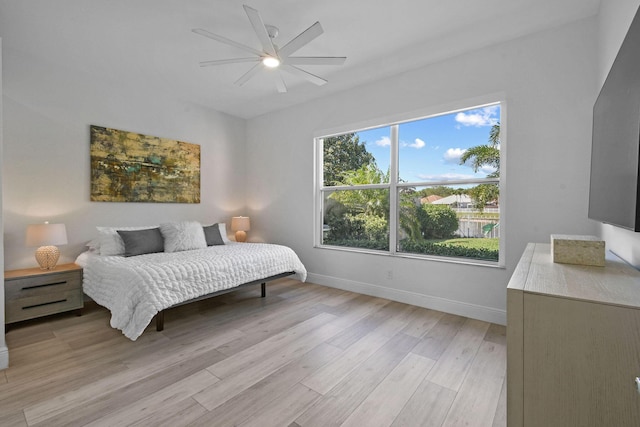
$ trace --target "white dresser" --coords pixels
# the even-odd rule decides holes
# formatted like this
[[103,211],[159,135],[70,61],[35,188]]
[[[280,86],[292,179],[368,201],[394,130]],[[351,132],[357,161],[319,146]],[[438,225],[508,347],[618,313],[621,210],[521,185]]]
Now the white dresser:
[[558,264],[551,262],[550,244],[529,244],[526,249],[509,283],[507,291],[507,415],[509,427],[640,426],[640,395],[634,379],[640,376],[640,272],[608,252],[605,267]]

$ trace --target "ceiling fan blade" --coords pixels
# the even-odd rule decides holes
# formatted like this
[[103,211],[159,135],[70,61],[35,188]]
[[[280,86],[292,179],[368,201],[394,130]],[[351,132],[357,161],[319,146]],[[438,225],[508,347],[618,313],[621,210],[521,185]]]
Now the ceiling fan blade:
[[247,72],[238,79],[235,83],[236,84],[240,86],[244,85],[247,81],[253,77],[262,67],[262,63],[258,63]]
[[311,26],[288,43],[280,49],[279,48],[278,54],[281,58],[285,58],[301,48],[316,38],[323,33],[323,29],[318,21]]
[[258,11],[246,5],[243,5],[246,13],[257,36],[263,47],[264,52],[271,56],[276,56],[276,51],[274,47],[271,39],[267,31],[264,23],[259,15]]
[[283,78],[280,72],[276,72],[276,81],[275,79],[277,91],[280,93],[285,93],[287,92],[287,88]]
[[233,46],[246,51],[254,54],[261,57],[264,53],[245,45],[226,38],[222,36],[215,34],[203,29],[198,28],[196,29],[192,29],[192,32],[217,41]]
[[218,60],[203,61],[199,63],[200,67],[205,67],[219,65],[237,63],[253,62],[257,62],[262,59],[257,57],[253,57],[251,58],[238,58]]
[[345,61],[347,57],[288,57],[284,62],[288,64],[297,65],[342,65]]
[[299,68],[292,65],[283,64],[282,69],[293,74],[301,77],[315,84],[320,86],[326,84],[328,81],[320,77]]

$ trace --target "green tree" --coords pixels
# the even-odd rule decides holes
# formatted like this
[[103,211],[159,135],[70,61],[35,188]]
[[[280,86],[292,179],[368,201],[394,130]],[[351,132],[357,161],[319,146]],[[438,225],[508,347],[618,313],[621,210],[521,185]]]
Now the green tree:
[[[385,189],[367,189],[334,191],[329,197],[331,201],[331,208],[326,211],[325,222],[329,227],[326,243],[350,246],[361,246],[376,249],[388,249],[388,235],[389,191]],[[378,169],[375,163],[370,163],[356,170],[346,171],[341,174],[341,179],[335,183],[341,186],[386,183],[389,179],[389,172],[385,173]]]
[[374,165],[375,161],[374,156],[367,151],[365,143],[360,141],[358,136],[354,133],[349,133],[323,139],[323,177],[325,186],[334,186],[343,180],[343,175],[348,172],[358,170],[365,166]]
[[443,205],[424,204],[419,212],[418,218],[420,222],[423,235],[425,239],[445,239],[453,237],[454,232],[458,229],[459,222],[456,213],[449,206]]
[[[481,168],[485,166],[493,167],[496,170],[486,176],[490,178],[495,178],[500,176],[500,122],[492,126],[489,136],[488,143],[470,148],[463,153],[460,160],[460,164],[465,164],[469,161],[475,173]],[[468,190],[468,194],[473,198],[476,208],[482,211],[487,204],[497,199],[499,195],[499,188],[497,184],[482,184]]]

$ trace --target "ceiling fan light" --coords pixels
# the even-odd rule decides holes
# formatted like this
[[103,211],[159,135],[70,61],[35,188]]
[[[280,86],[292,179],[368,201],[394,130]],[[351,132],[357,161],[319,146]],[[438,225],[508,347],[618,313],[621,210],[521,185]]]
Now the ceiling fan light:
[[280,60],[274,57],[269,56],[265,57],[264,57],[262,61],[263,65],[264,65],[269,68],[275,68],[279,66],[280,64]]

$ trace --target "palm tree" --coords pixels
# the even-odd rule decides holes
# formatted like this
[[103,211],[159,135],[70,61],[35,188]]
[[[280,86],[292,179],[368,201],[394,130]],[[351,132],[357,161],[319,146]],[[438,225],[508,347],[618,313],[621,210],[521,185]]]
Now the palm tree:
[[[461,165],[471,161],[471,165],[475,173],[484,166],[494,167],[495,171],[487,175],[488,178],[496,178],[500,176],[500,122],[492,126],[489,136],[488,144],[472,147],[465,151],[461,157],[460,163]],[[482,212],[486,204],[497,199],[499,195],[499,188],[497,184],[481,184],[468,190],[470,196],[474,199],[476,208]]]
[[495,172],[490,173],[487,177],[499,177],[500,161],[500,122],[492,126],[489,136],[488,144],[472,147],[465,151],[461,157],[460,162],[461,165],[466,163],[471,159],[471,165],[475,173],[484,166],[490,166],[495,168]]

